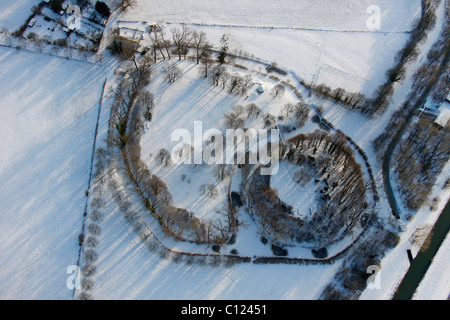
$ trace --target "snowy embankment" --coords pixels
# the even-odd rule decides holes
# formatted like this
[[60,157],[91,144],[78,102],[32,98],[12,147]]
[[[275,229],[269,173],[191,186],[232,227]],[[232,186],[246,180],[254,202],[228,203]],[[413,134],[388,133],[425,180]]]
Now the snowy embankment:
[[[270,79],[250,73],[252,77],[252,83],[248,93],[243,96],[234,94],[229,94],[227,89],[214,86],[210,79],[206,79],[200,75],[198,66],[191,62],[176,63],[183,70],[183,76],[174,83],[169,85],[166,81],[163,74],[159,72],[155,72],[148,90],[155,95],[155,109],[152,121],[146,123],[146,129],[141,141],[142,149],[141,157],[147,164],[152,173],[162,178],[168,186],[173,198],[175,206],[192,211],[198,216],[204,218],[215,214],[214,210],[225,201],[225,183],[218,180],[214,174],[215,165],[176,165],[166,168],[157,161],[157,154],[163,147],[171,152],[180,142],[178,138],[172,142],[172,134],[178,129],[185,129],[191,134],[191,140],[189,144],[194,145],[194,141],[202,140],[203,136],[196,136],[194,129],[195,122],[201,122],[203,134],[212,129],[218,129],[225,132],[224,115],[229,112],[237,105],[245,106],[254,102],[263,112],[278,116],[282,107],[287,103],[295,104],[298,98],[288,90],[283,97],[274,99],[269,93],[276,83]],[[202,184],[217,184],[220,190],[218,197],[212,198],[199,191]],[[245,127],[258,130],[263,127],[262,117],[257,119],[246,119]],[[257,84],[263,84],[267,91],[262,94],[256,92]],[[227,71],[231,74],[241,72],[236,68],[229,67]],[[162,62],[159,71],[170,62]]]
[[101,91],[105,75],[98,66],[7,48],[0,48],[0,84],[0,107],[2,115],[0,122],[0,201],[2,208],[0,215],[0,241],[1,245],[0,280],[0,297],[4,299],[71,299],[73,291],[67,288],[66,281],[69,276],[66,271],[69,266],[76,264],[78,256],[78,238],[81,228],[86,197],[85,193],[88,183],[93,140]]
[[450,274],[449,270],[450,262],[450,237],[448,234],[435,256],[425,276],[418,287],[416,292],[413,297],[413,299],[422,300],[447,300],[450,296]]

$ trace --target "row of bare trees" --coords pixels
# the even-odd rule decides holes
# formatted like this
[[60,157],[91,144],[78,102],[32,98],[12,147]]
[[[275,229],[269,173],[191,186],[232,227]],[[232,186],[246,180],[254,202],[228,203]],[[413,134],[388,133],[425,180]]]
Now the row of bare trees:
[[415,23],[409,39],[405,45],[397,54],[395,58],[395,65],[386,72],[387,81],[379,86],[370,100],[369,103],[370,108],[367,108],[364,113],[370,116],[375,116],[383,114],[388,107],[394,92],[394,85],[405,77],[407,64],[417,58],[418,54],[418,48],[419,44],[426,40],[428,32],[435,26],[436,20],[435,10],[440,0],[427,0],[422,2],[423,6],[422,11],[422,15]]
[[404,200],[407,207],[413,210],[417,210],[422,204],[426,202],[433,186],[437,178],[450,157],[450,124],[445,127],[443,127],[427,119],[422,119],[411,128],[407,137],[398,145],[398,151],[395,155],[396,162],[395,171],[400,182],[400,189]]
[[[436,22],[435,10],[440,0],[427,0],[423,2],[423,15],[415,23],[409,39],[405,46],[395,55],[395,65],[386,71],[386,81],[377,88],[370,99],[360,93],[347,92],[344,88],[335,88],[334,90],[325,84],[313,85],[304,85],[314,90],[319,97],[325,97],[341,103],[348,108],[359,111],[363,114],[372,117],[383,114],[389,105],[394,91],[394,85],[405,77],[407,63],[416,59],[418,55],[418,45],[424,41],[427,37],[427,32],[433,28]],[[434,50],[433,55],[438,55],[441,53]],[[425,65],[423,71],[428,68]],[[427,70],[432,73],[432,69]]]
[[194,49],[195,58],[198,65],[201,62],[202,58],[207,58],[212,45],[207,39],[205,31],[198,31],[190,29],[189,27],[183,24],[178,28],[171,28],[168,35],[164,25],[159,24],[150,32],[151,46],[151,51],[155,60],[160,56],[165,60],[167,59],[171,59],[173,54],[177,56],[179,60],[186,59],[188,53],[190,49]]
[[[172,198],[167,186],[161,179],[150,172],[147,166],[141,159],[141,149],[140,144],[144,119],[151,122],[154,106],[153,95],[145,89],[150,80],[153,59],[149,56],[139,57],[135,55],[131,58],[131,67],[123,72],[120,83],[112,92],[114,99],[112,110],[112,122],[114,126],[111,141],[119,148],[124,160],[124,169],[138,193],[141,197],[147,210],[158,220],[164,232],[178,239],[201,243],[224,243],[229,237],[229,227],[220,219],[205,221],[199,219],[186,210],[174,207],[172,202]],[[163,148],[157,155],[157,160],[166,165],[170,165],[170,153]]]
[[345,137],[339,133],[329,134],[324,131],[317,130],[307,135],[300,134],[289,141],[291,145],[286,154],[286,159],[295,164],[312,168],[316,175],[316,181],[323,185],[319,199],[319,209],[313,220],[317,217],[320,223],[325,227],[321,232],[326,238],[332,237],[345,225],[344,233],[351,230],[363,215],[367,213],[368,206],[365,195],[370,185],[365,183],[360,164],[356,163],[354,156],[354,152],[347,143]]
[[244,176],[248,170],[244,169],[243,174],[245,183],[243,188],[246,196],[248,211],[255,221],[263,235],[274,242],[305,241],[314,243],[318,246],[326,246],[341,238],[352,231],[364,215],[371,214],[365,195],[370,186],[364,180],[360,165],[355,162],[353,150],[348,146],[345,139],[339,134],[329,134],[319,129],[308,135],[301,134],[289,140],[287,145],[282,146],[279,157],[299,166],[300,176],[293,175],[301,185],[305,178],[309,183],[313,178],[316,185],[316,197],[317,209],[309,219],[302,219],[291,215],[291,208],[280,200],[276,191],[270,187],[270,182],[258,174],[254,174],[250,177]]
[[319,98],[326,98],[331,99],[337,102],[350,109],[359,111],[364,114],[368,114],[371,108],[369,99],[364,95],[360,93],[356,92],[348,92],[344,89],[339,87],[334,89],[324,84],[312,85],[308,85],[304,84],[308,87],[314,90],[314,91]]
[[[380,221],[374,217],[371,222],[371,229],[354,245],[350,248],[349,252],[345,257],[341,266],[338,270],[333,279],[325,288],[320,295],[320,299],[327,300],[357,300],[369,283],[369,277],[374,274],[374,269],[368,269],[381,266],[381,261],[388,251],[398,245],[400,238],[395,230],[384,222]],[[379,273],[377,279],[381,278]]]
[[281,120],[289,121],[290,119],[294,118],[295,124],[298,128],[300,128],[304,126],[309,117],[309,114],[310,110],[307,104],[303,101],[299,101],[298,103],[294,105],[295,104],[288,103],[283,106],[278,117]]
[[[403,105],[393,115],[384,132],[374,140],[373,144],[379,158],[383,157],[383,153],[398,128],[406,121],[411,113],[415,112],[414,108],[418,100],[427,88],[434,87],[431,91],[431,96],[435,103],[441,103],[449,90],[447,81],[450,77],[450,73],[447,67],[441,67],[448,63],[448,57],[450,53],[450,45],[447,38],[450,34],[450,19],[445,19],[446,22],[438,39],[433,45],[427,55],[427,60],[416,71],[412,77],[413,84],[410,92]],[[450,17],[450,10],[447,6],[446,11],[446,17]]]

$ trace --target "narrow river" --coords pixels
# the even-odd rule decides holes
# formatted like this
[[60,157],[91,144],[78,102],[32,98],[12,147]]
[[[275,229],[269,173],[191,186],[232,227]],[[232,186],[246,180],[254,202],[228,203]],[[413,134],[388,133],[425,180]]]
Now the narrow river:
[[450,229],[450,201],[449,201],[440,215],[429,236],[431,239],[429,247],[420,251],[412,262],[405,276],[393,297],[393,300],[408,300],[412,297],[420,282],[425,275],[431,263],[433,258],[437,252],[449,231]]

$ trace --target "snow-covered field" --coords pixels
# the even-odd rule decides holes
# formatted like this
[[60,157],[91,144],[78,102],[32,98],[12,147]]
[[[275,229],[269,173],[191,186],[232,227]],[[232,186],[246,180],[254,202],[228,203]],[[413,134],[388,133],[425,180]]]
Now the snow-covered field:
[[349,31],[368,31],[367,22],[372,13],[367,13],[369,6],[375,5],[379,7],[381,12],[381,31],[409,31],[411,23],[420,13],[421,8],[419,0],[398,0],[394,2],[387,0],[361,0],[357,1],[335,0],[317,0],[307,1],[285,0],[261,0],[257,1],[247,0],[199,0],[193,1],[181,0],[144,0],[138,2],[137,6],[127,12],[124,16],[124,20],[134,20],[173,23],[204,24],[226,26],[236,26],[273,28],[292,28]]
[[[222,47],[221,39],[224,35],[228,40],[226,44],[233,53],[246,52],[269,63],[276,62],[280,66],[293,72],[307,83],[324,83],[333,88],[340,87],[352,92],[360,92],[370,96],[379,85],[385,81],[385,73],[394,63],[395,54],[401,49],[408,38],[409,34],[403,31],[411,31],[413,21],[421,16],[420,0],[382,1],[306,1],[302,2],[289,0],[277,1],[219,1],[157,1],[140,1],[137,6],[119,17],[123,21],[140,21],[168,23],[167,30],[184,23],[193,28],[206,32],[209,40],[216,47]],[[367,12],[369,5],[377,5],[380,9],[381,28],[372,30],[367,28],[366,23],[370,16]]]
[[1,205],[0,224],[0,299],[70,299],[73,292],[66,287],[66,268],[77,263],[78,255],[78,235],[81,231],[82,219],[86,200],[85,191],[88,184],[93,138],[104,75],[100,68],[92,65],[12,49],[0,48],[0,98],[0,108],[2,116],[0,120],[0,201]]
[[[49,46],[40,54],[0,47],[0,182],[0,299],[71,299],[74,292],[66,287],[67,267],[76,264],[79,250],[78,235],[81,231],[89,174],[93,139],[103,81],[111,75],[112,65],[103,66],[49,56]],[[385,79],[385,72],[394,62],[395,55],[407,41],[412,22],[421,15],[421,0],[364,0],[358,1],[336,0],[295,1],[205,0],[138,0],[138,5],[112,21],[165,22],[167,31],[184,23],[196,30],[205,31],[215,48],[222,46],[224,35],[230,51],[237,54],[245,52],[267,63],[275,62],[294,76],[308,83],[320,83],[370,95]],[[96,299],[317,299],[342,264],[342,259],[333,265],[277,265],[237,264],[229,268],[172,262],[147,249],[113,204],[109,203],[97,249],[99,256],[92,295]],[[180,128],[193,132],[194,121],[203,121],[204,129],[223,128],[222,118],[234,105],[254,102],[264,111],[277,116],[284,103],[298,101],[289,90],[282,99],[272,99],[269,94],[274,81],[254,75],[253,80],[266,86],[264,95],[256,95],[253,88],[243,97],[229,95],[200,77],[194,63],[182,61],[183,77],[171,85],[165,84],[161,74],[154,74],[149,89],[155,96],[154,121],[148,124],[142,140],[142,158],[154,173],[163,178],[173,196],[175,205],[192,211],[201,218],[209,218],[225,199],[225,183],[218,184],[220,191],[215,199],[207,199],[199,190],[202,184],[218,183],[210,167],[174,166],[166,169],[154,161],[160,148],[170,149],[178,142],[170,142],[172,130]],[[361,299],[389,299],[408,268],[406,249],[420,250],[409,241],[418,228],[433,224],[450,195],[450,190],[442,191],[450,165],[447,165],[432,191],[432,197],[441,197],[437,210],[432,212],[425,204],[411,220],[398,222],[403,229],[400,244],[388,253],[381,263],[381,290],[365,290]],[[376,179],[380,178],[381,172],[370,142],[382,132],[390,117],[408,93],[411,83],[407,80],[397,85],[391,106],[381,118],[369,120],[332,102],[310,97],[306,102],[324,106],[324,117],[350,137],[368,154]],[[448,236],[416,293],[415,299],[446,299],[449,293],[448,268]],[[0,4],[0,29],[17,30],[31,14],[31,7],[41,0],[2,0]],[[270,247],[258,241],[256,226],[248,219],[243,217],[249,231],[238,236],[235,246],[242,255],[271,255]],[[295,169],[283,164],[273,182],[282,199],[306,211],[306,198],[296,196],[292,181],[284,182]],[[438,11],[437,27],[424,43],[417,61],[408,65],[407,77],[413,73],[438,35],[444,12],[442,4]],[[373,4],[381,9],[381,29],[370,30],[366,23],[371,14],[366,11]],[[392,219],[385,197],[382,193],[379,210],[384,222]],[[293,247],[289,255],[312,258],[310,249]],[[105,137],[108,113],[106,108],[101,116],[100,140]],[[175,249],[184,250],[189,246],[163,239]],[[317,126],[309,121],[300,132],[310,132]],[[231,190],[238,189],[239,180],[235,174]],[[346,243],[339,243],[330,251],[337,252]],[[259,125],[248,121],[247,126]]]
[[[214,166],[203,165],[196,167],[192,165],[177,165],[167,168],[156,161],[158,151],[163,148],[171,152],[180,143],[178,139],[171,141],[172,134],[178,129],[186,129],[191,135],[192,141],[191,145],[194,145],[194,139],[204,138],[195,136],[194,125],[195,121],[201,122],[204,135],[209,129],[218,129],[224,132],[225,128],[223,121],[224,115],[232,110],[237,104],[244,107],[250,103],[255,103],[262,111],[278,116],[283,105],[287,103],[296,104],[297,98],[290,90],[281,98],[274,99],[269,93],[276,83],[264,77],[251,74],[254,84],[247,94],[243,96],[228,93],[227,89],[214,86],[211,81],[199,75],[199,68],[195,63],[189,62],[177,63],[183,71],[182,77],[174,83],[169,85],[160,71],[164,68],[164,64],[158,67],[159,73],[154,73],[153,80],[148,89],[155,94],[155,111],[151,122],[146,124],[147,128],[142,138],[141,158],[147,163],[151,172],[160,177],[166,182],[174,200],[174,205],[191,211],[200,217],[211,215],[225,200],[225,184],[214,177]],[[218,184],[218,197],[213,199],[199,191],[201,184]],[[257,129],[262,128],[262,117],[255,120],[251,118],[246,121],[245,127]],[[265,85],[266,91],[261,95],[256,92],[257,82]],[[238,72],[238,69],[229,68],[228,73]],[[181,176],[186,175],[183,181]]]
[[408,38],[408,34],[400,33],[358,33],[275,29],[228,27],[204,27],[192,26],[193,29],[205,31],[209,39],[215,46],[220,47],[220,40],[224,34],[229,39],[227,44],[231,52],[246,52],[268,63],[276,62],[279,66],[295,73],[297,77],[308,83],[318,84],[323,83],[333,88],[341,87],[351,92],[359,91],[370,96],[377,87],[385,81],[385,71],[393,65],[395,55],[402,47]]
[[101,254],[99,260],[96,265],[98,272],[93,278],[95,285],[91,295],[96,299],[135,299],[174,300],[182,299],[193,300],[209,299],[230,300],[276,300],[317,299],[326,285],[330,281],[341,264],[309,266],[289,265],[271,265],[237,264],[228,268],[172,262],[166,259],[161,259],[157,253],[148,251],[118,212],[112,212],[102,224],[102,233],[98,250]]
[[32,14],[31,10],[32,6],[37,5],[42,1],[40,0],[18,0],[10,1],[4,0],[0,2],[0,29],[5,28],[9,30],[10,32],[19,29],[25,22],[28,17]]

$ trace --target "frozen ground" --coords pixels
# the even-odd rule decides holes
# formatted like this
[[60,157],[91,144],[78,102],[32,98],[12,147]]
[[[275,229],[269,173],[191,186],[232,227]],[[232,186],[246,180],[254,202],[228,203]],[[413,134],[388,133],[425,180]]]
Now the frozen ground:
[[304,187],[300,187],[294,180],[294,175],[301,167],[286,161],[280,161],[280,168],[279,172],[271,177],[271,187],[277,190],[280,199],[294,208],[294,216],[295,216],[307,219],[311,216],[311,212],[315,212],[317,209],[315,198],[317,194],[316,185],[312,178],[310,182]]
[[0,202],[2,207],[0,217],[0,248],[1,252],[0,269],[0,299],[70,299],[73,292],[66,287],[66,267],[76,264],[79,250],[77,237],[81,230],[82,217],[86,200],[85,192],[88,182],[93,138],[101,89],[105,75],[100,68],[92,65],[12,49],[0,48],[0,98],[0,108],[2,116],[0,120]]

